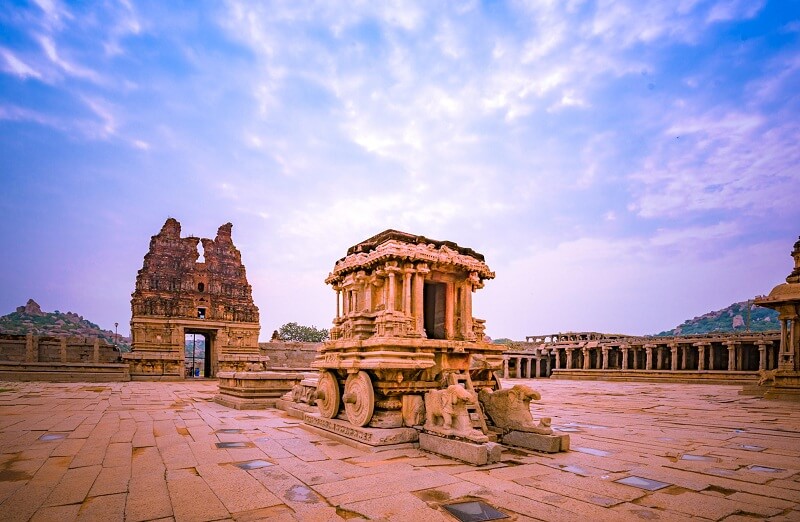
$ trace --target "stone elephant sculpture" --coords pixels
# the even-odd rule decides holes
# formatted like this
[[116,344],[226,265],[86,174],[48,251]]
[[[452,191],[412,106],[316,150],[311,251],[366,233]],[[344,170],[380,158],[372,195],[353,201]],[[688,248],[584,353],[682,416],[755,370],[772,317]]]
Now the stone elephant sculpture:
[[454,384],[444,389],[428,391],[425,396],[425,415],[426,421],[424,427],[426,431],[442,434],[462,437],[479,442],[485,442],[489,439],[481,432],[472,428],[466,404],[473,404],[475,400],[471,393],[462,386]]
[[525,385],[516,385],[509,389],[493,391],[487,387],[479,391],[479,399],[484,410],[494,425],[503,429],[550,435],[553,431],[550,425],[550,418],[542,418],[538,424],[534,422],[530,409],[530,401],[542,399],[540,393]]

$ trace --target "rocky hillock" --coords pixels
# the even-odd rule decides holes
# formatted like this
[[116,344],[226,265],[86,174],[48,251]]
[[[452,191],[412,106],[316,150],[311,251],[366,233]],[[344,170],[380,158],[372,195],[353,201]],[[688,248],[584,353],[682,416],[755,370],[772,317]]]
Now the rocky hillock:
[[117,344],[121,351],[129,351],[131,346],[128,338],[120,336],[115,343],[114,332],[102,329],[97,325],[72,312],[62,313],[58,311],[45,313],[33,299],[29,299],[26,305],[18,307],[16,311],[4,316],[0,317],[0,333],[19,335],[32,334],[61,337],[97,337],[104,340],[110,344]]
[[714,332],[738,332],[749,331],[758,332],[779,330],[778,313],[773,310],[754,305],[751,300],[735,303],[723,309],[711,312],[685,321],[674,329],[659,333],[658,336],[670,336],[713,333]]

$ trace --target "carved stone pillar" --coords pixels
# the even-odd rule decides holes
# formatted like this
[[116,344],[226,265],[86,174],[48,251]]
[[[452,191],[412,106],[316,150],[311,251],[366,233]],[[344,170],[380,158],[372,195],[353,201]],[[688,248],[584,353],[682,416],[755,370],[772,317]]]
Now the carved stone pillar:
[[634,347],[632,348],[633,354],[633,368],[634,370],[638,370],[640,365],[640,348]]
[[552,349],[553,352],[555,356],[555,364],[554,368],[556,369],[560,369],[560,353],[558,348],[557,347]]
[[573,355],[573,348],[565,348],[566,354],[566,369],[572,369],[573,365],[572,363]]
[[687,365],[688,347],[684,345],[684,346],[681,347],[681,361],[680,366],[681,370],[685,370],[687,369]]
[[644,347],[646,351],[646,365],[645,369],[648,370],[652,370],[653,368],[653,362],[652,351],[654,347],[654,345],[648,344],[644,346]]
[[414,277],[414,314],[417,332],[420,336],[425,337],[424,322],[424,276],[430,271],[426,263],[419,263],[416,267],[416,273]]
[[503,378],[508,380],[509,376],[509,360],[508,356],[503,356]]
[[412,315],[411,304],[412,296],[411,292],[411,288],[412,270],[406,269],[403,274],[403,311],[405,315],[411,317]]
[[766,370],[766,347],[764,342],[759,342],[757,343],[759,354],[759,371]]
[[698,371],[705,371],[705,348],[708,343],[704,343],[694,343],[693,346],[697,347],[698,355]]
[[678,365],[678,344],[672,344],[668,347],[670,347],[671,353],[671,371],[677,371]]
[[708,369],[710,370],[714,370],[715,368],[715,352],[713,344],[709,343],[708,345],[709,355],[709,360]]
[[396,290],[395,275],[396,267],[393,271],[387,266],[389,285],[388,283],[387,311],[392,312],[395,310]]
[[664,348],[665,347],[656,345],[657,357],[657,364],[656,369],[659,370],[663,370],[664,368]]
[[339,287],[334,287],[336,295],[336,319],[340,319],[340,306],[341,288]]
[[778,356],[778,369],[785,371],[791,371],[795,370],[796,361],[795,358],[795,341],[798,331],[796,325],[798,317],[795,315],[785,315],[782,312],[779,318],[781,325],[781,338]]
[[463,333],[465,340],[475,340],[475,334],[473,330],[473,319],[472,315],[473,311],[472,306],[472,295],[474,288],[472,282],[468,281],[464,286],[463,301],[464,299],[462,317]]
[[726,345],[728,352],[727,371],[736,371],[736,347],[735,342],[727,341],[724,344]]
[[628,347],[624,346],[621,346],[620,349],[622,353],[622,367],[623,371],[628,369],[628,355],[629,351]]
[[522,370],[522,358],[520,357],[516,357],[516,377],[521,379],[522,377],[523,379]]
[[541,377],[541,355],[537,355],[535,358],[535,373],[534,377],[537,378]]
[[584,347],[583,349],[582,347],[583,363],[583,369],[586,370],[590,369],[590,353],[588,349]]
[[550,351],[545,349],[543,351],[545,354],[546,359],[545,360],[546,367],[545,368],[545,375],[546,377],[550,377],[551,373],[551,364]]
[[607,347],[603,347],[601,351],[602,355],[602,369],[607,371],[608,367],[608,358],[609,352]]

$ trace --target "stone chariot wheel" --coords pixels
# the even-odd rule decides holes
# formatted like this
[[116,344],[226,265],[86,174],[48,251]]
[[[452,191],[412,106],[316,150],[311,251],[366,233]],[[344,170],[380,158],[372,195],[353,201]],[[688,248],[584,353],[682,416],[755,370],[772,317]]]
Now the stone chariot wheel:
[[375,400],[374,392],[371,380],[368,374],[364,371],[359,371],[358,373],[349,375],[346,381],[345,386],[343,399],[346,413],[349,421],[354,425],[359,426],[366,426],[372,418],[374,412]]
[[336,416],[340,407],[340,395],[339,386],[335,374],[329,371],[323,371],[320,376],[318,381],[316,397],[316,403],[322,416],[328,418],[332,418]]

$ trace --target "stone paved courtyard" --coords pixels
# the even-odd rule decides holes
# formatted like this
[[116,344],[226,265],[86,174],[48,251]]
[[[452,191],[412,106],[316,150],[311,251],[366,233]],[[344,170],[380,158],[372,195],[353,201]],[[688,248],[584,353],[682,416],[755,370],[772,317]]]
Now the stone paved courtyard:
[[[543,400],[534,407],[534,417],[551,416],[555,427],[571,434],[572,452],[549,455],[507,451],[501,464],[477,468],[415,450],[366,453],[310,433],[281,411],[235,411],[210,402],[217,385],[214,381],[175,383],[136,382],[101,384],[0,383],[0,520],[10,520],[335,520],[353,519],[455,521],[441,506],[459,499],[480,499],[508,514],[512,520],[682,520],[692,518],[733,521],[800,520],[800,404],[739,396],[737,386],[624,383],[537,380],[526,382],[542,392]],[[615,482],[630,476],[639,485],[654,484],[641,478],[668,484],[655,491]]]

